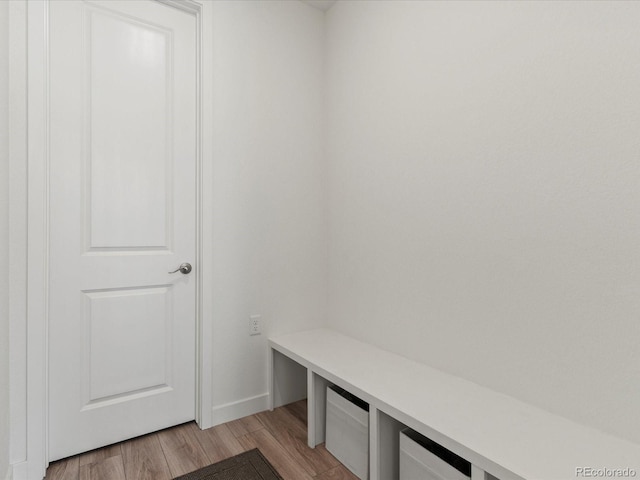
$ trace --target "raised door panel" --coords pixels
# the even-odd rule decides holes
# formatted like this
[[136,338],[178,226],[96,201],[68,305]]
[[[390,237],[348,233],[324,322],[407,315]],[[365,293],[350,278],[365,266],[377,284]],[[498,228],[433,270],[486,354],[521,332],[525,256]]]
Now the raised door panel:
[[86,401],[84,408],[94,408],[108,402],[125,401],[133,396],[154,394],[158,390],[171,388],[172,358],[173,351],[172,341],[173,310],[172,285],[151,288],[134,288],[119,290],[93,291],[85,292],[84,361],[85,374],[83,378]]
[[125,249],[170,248],[172,217],[172,167],[173,41],[172,32],[124,15],[98,9],[87,9],[85,15],[87,51],[85,71],[87,80],[86,121],[88,146],[87,167],[88,233],[90,250]]

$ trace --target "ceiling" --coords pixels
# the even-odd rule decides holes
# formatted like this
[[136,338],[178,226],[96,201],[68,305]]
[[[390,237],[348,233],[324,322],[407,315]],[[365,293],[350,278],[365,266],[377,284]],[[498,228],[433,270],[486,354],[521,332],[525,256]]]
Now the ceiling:
[[319,9],[325,11],[335,4],[337,0],[301,0],[302,2]]

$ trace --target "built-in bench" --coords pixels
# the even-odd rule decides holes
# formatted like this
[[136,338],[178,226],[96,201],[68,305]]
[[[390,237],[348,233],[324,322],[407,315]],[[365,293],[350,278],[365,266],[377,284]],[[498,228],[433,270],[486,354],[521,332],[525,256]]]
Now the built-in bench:
[[472,480],[483,480],[495,477],[501,480],[566,480],[580,478],[640,478],[640,446],[550,413],[500,393],[327,329],[320,329],[272,337],[269,341],[271,365],[270,400],[273,409],[279,373],[275,356],[282,354],[307,368],[308,428],[308,443],[312,448],[324,441],[326,385],[335,384],[368,402],[370,406],[370,480],[392,480],[397,478],[398,432],[407,426],[468,460],[472,465]]

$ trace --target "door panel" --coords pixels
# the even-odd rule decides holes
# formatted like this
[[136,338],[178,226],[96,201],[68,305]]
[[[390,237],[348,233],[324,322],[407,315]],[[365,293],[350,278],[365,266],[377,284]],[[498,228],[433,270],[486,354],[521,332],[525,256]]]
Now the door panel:
[[50,2],[50,156],[49,349],[50,461],[194,419],[195,407],[195,275],[168,274],[184,261],[195,265],[196,193],[196,24],[193,16],[151,0],[66,1]]
[[[95,291],[85,292],[85,333],[83,341],[85,374],[82,379],[87,388],[86,404],[92,406],[117,397],[123,399],[130,395],[155,389],[164,388],[173,383],[170,378],[172,359],[171,340],[172,285],[158,287]],[[144,357],[139,356],[141,344],[146,344]],[[123,338],[122,332],[127,332]]]
[[85,69],[90,73],[87,91],[90,122],[90,151],[87,157],[89,215],[88,219],[90,247],[99,249],[122,248],[168,247],[170,235],[172,201],[170,184],[172,160],[171,152],[173,88],[172,84],[173,58],[171,47],[171,32],[124,16],[98,10],[90,10],[87,14],[86,40],[88,44]]

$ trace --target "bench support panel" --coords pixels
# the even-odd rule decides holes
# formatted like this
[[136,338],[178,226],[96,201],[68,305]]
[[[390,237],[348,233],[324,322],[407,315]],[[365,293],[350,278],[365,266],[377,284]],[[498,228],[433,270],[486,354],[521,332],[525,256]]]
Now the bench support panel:
[[[472,464],[471,476],[471,480],[485,480],[488,478],[487,477],[484,470],[477,466]],[[494,478],[496,477],[491,477]]]
[[374,407],[370,405],[369,420],[370,450],[370,480],[399,480],[399,432],[407,426]]
[[315,374],[311,369],[307,369],[307,398],[308,406],[307,416],[308,438],[308,444],[312,449],[317,445],[325,442],[326,408],[326,387],[332,384],[319,375]]
[[270,387],[269,396],[269,408],[272,410],[280,406],[292,403],[307,397],[307,380],[306,378],[307,368],[292,359],[273,349],[270,349],[269,359],[269,383]]

